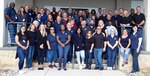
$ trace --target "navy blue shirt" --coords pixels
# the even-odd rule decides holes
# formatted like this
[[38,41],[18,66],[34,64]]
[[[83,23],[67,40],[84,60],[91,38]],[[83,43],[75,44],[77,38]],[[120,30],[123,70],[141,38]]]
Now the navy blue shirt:
[[57,36],[58,36],[60,41],[62,42],[60,43],[64,43],[62,44],[66,43],[66,42],[68,39],[69,34],[70,36],[69,32],[65,31],[63,34],[60,30],[57,34]]
[[46,23],[47,19],[48,16],[45,14],[44,13],[41,17],[41,23],[44,24]]
[[121,36],[120,41],[121,44],[125,49],[128,45],[130,37],[129,39],[129,37],[123,38]]
[[48,40],[51,48],[50,50],[57,50],[57,45],[58,45],[57,41],[56,36],[51,35],[53,34],[48,34],[47,38],[47,42]]
[[142,36],[141,32],[137,32],[135,35],[133,34],[132,33],[130,39],[131,37],[131,49],[137,49],[138,47],[139,40],[137,39],[142,38]]
[[28,11],[27,13],[26,11],[27,21],[28,25],[31,21],[33,16],[32,15],[32,11]]
[[[107,40],[113,47],[115,44],[117,40],[118,42],[118,38],[115,34],[113,38],[112,38],[110,34],[107,38]],[[117,45],[116,47],[113,49],[117,49]],[[109,46],[108,49],[111,49]]]
[[[17,17],[16,12],[14,8],[9,7],[7,8],[6,8],[4,12],[6,16],[7,14],[9,16],[11,20],[16,21],[17,21]],[[10,22],[10,21],[6,19],[6,22]]]
[[72,27],[71,30],[68,30],[67,28],[67,30],[71,36],[75,33],[75,31]]
[[[80,34],[80,35],[76,33],[77,34],[74,34],[72,38],[73,40],[73,42],[75,46],[75,51],[85,50],[84,49],[83,45],[84,43],[84,39],[82,34]],[[77,48],[78,47],[80,48]]]
[[82,27],[81,25],[82,34],[84,37],[85,39],[87,31],[91,30],[89,26]]
[[[22,35],[20,39],[19,37],[19,41],[21,45],[26,47],[27,45],[27,37],[24,35]],[[18,47],[20,47],[19,45]]]
[[53,25],[55,29],[55,30],[57,34],[60,30],[60,26],[62,25],[62,23],[58,24],[57,22],[54,22]]

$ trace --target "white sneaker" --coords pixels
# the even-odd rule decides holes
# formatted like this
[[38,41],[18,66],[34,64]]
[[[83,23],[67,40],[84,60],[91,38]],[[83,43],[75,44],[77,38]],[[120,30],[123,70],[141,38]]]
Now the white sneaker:
[[23,70],[19,70],[19,74],[25,74],[27,72]]
[[29,70],[35,70],[33,68],[29,68]]
[[111,66],[109,69],[109,70],[113,70]]
[[83,60],[82,64],[83,68],[85,66],[84,62]]
[[107,70],[110,70],[110,67],[107,67]]
[[82,70],[82,66],[80,64],[79,69]]

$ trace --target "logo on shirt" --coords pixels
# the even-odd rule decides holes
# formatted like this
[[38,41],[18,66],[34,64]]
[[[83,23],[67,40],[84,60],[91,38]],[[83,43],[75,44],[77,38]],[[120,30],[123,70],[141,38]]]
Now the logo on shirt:
[[67,35],[67,33],[64,34]]

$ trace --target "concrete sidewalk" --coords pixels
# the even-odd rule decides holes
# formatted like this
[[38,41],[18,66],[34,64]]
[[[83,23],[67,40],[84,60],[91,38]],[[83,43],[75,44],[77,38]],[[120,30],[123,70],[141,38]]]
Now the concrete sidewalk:
[[82,69],[84,70],[73,69],[69,69],[66,71],[63,70],[63,69],[59,71],[55,68],[51,69],[52,68],[44,68],[44,70],[36,70],[38,69],[32,70],[27,70],[27,72],[26,73],[21,75],[16,75],[19,76],[126,76],[123,72],[116,70],[111,71],[105,70],[102,71],[98,70],[88,70]]

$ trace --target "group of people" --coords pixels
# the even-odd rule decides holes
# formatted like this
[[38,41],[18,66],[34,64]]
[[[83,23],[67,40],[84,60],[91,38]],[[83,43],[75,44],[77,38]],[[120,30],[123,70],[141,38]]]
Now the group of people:
[[[51,68],[54,67],[58,67],[58,71],[62,69],[67,70],[66,66],[67,62],[71,62],[73,50],[74,49],[78,65],[79,65],[79,69],[86,68],[84,69],[91,69],[92,62],[92,58],[94,55],[95,64],[95,68],[93,69],[97,69],[104,70],[103,63],[103,56],[105,53],[107,60],[107,70],[113,70],[116,58],[117,53],[118,49],[123,58],[122,66],[128,64],[128,56],[130,52],[133,58],[133,68],[131,73],[139,72],[138,57],[141,49],[142,43],[142,39],[143,29],[145,21],[145,17],[143,13],[141,13],[141,7],[137,6],[136,10],[137,12],[135,13],[134,9],[131,9],[131,13],[129,16],[128,10],[121,8],[119,10],[115,10],[113,15],[113,10],[108,10],[99,8],[97,13],[94,9],[90,11],[92,12],[81,10],[75,11],[70,7],[68,11],[60,10],[57,12],[55,6],[51,11],[45,8],[41,8],[39,12],[38,7],[33,8],[27,5],[25,7],[21,6],[17,14],[14,8],[16,3],[11,2],[9,7],[5,9],[5,13],[6,23],[8,23],[8,29],[10,33],[11,42],[17,43],[17,52],[16,57],[19,57],[19,62],[18,64],[20,72],[22,72],[25,57],[26,59],[26,67],[30,69],[32,68],[33,55],[34,57],[34,54],[38,62],[38,70],[44,70],[43,64],[45,60],[49,65],[47,66]],[[18,33],[16,33],[16,26],[13,22],[25,22],[25,24],[18,24],[21,26]],[[120,28],[132,25],[132,29],[128,28],[121,30]],[[58,56],[58,66],[55,65]],[[118,28],[120,26],[122,27]],[[85,67],[84,66],[85,63]]]

